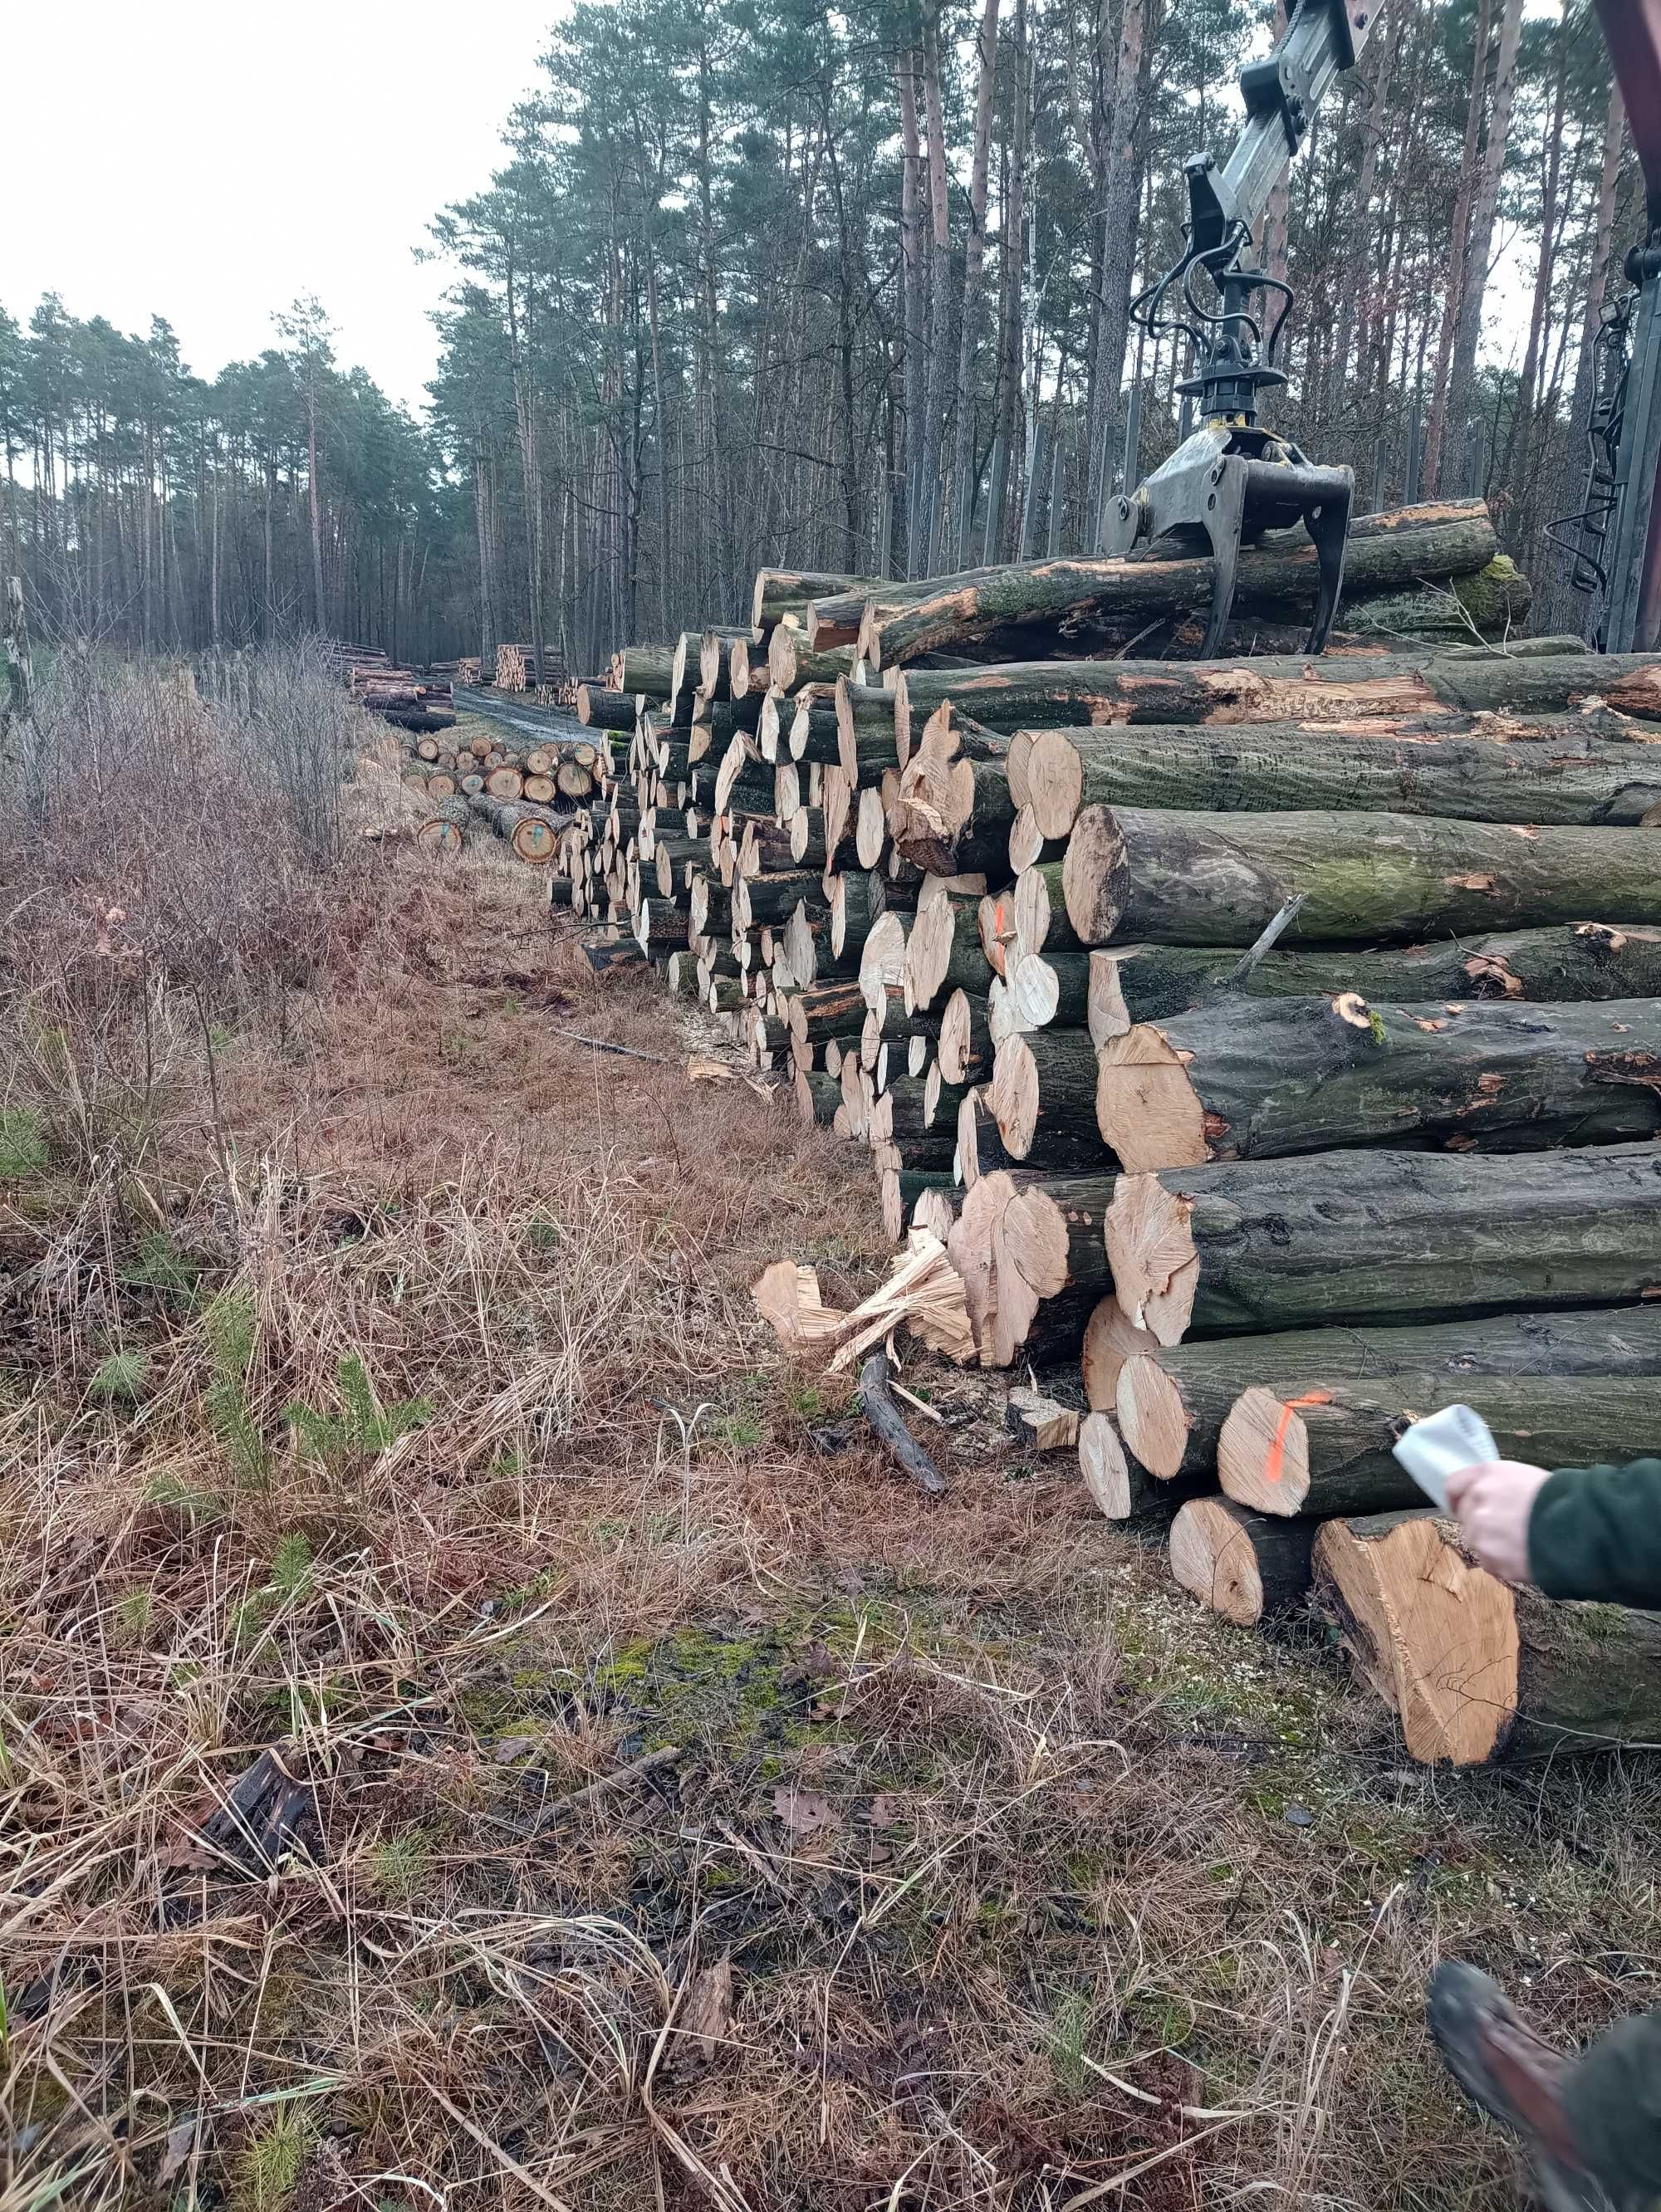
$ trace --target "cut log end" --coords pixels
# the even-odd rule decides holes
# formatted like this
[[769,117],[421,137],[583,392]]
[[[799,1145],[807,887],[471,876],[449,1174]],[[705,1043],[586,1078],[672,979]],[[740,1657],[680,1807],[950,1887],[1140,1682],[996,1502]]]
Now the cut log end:
[[1162,1480],[1173,1480],[1181,1474],[1188,1446],[1189,1421],[1178,1387],[1155,1358],[1139,1352],[1121,1361],[1112,1401],[1127,1446],[1141,1466]]
[[1174,1580],[1220,1616],[1242,1627],[1256,1626],[1266,1613],[1297,1601],[1309,1585],[1313,1523],[1273,1523],[1224,1498],[1189,1499],[1177,1512],[1170,1532],[1169,1557]]
[[[1309,1488],[1308,1437],[1298,1409],[1299,1401],[1282,1398],[1263,1387],[1253,1387],[1242,1393],[1223,1424],[1218,1443],[1218,1477],[1229,1498],[1251,1510],[1281,1517],[1300,1512]],[[1310,1394],[1301,1402],[1318,1402],[1318,1394]]]
[[1090,1413],[1079,1425],[1078,1449],[1080,1474],[1088,1494],[1104,1516],[1115,1522],[1130,1519],[1134,1510],[1134,1492],[1129,1467],[1110,1416],[1103,1411]]
[[1199,1278],[1199,1255],[1189,1225],[1194,1200],[1181,1193],[1171,1194],[1152,1175],[1122,1176],[1103,1225],[1107,1258],[1119,1307],[1134,1326],[1145,1328],[1163,1346],[1180,1343],[1190,1320]]
[[1463,1558],[1449,1528],[1433,1513],[1409,1513],[1332,1521],[1323,1526],[1314,1545],[1317,1586],[1333,1606],[1359,1671],[1400,1717],[1409,1753],[1424,1764],[1483,1765],[1500,1748],[1517,1712],[1520,1649],[1515,1599],[1509,1588]]
[[1110,1296],[1098,1301],[1086,1324],[1082,1348],[1081,1368],[1087,1403],[1092,1410],[1108,1412],[1115,1409],[1121,1376],[1128,1361],[1145,1355],[1157,1360],[1158,1342],[1146,1331],[1135,1326],[1119,1308],[1116,1299]]
[[1129,1174],[1202,1164],[1210,1157],[1204,1108],[1180,1056],[1155,1026],[1141,1024],[1099,1045],[1096,1107],[1098,1132]]

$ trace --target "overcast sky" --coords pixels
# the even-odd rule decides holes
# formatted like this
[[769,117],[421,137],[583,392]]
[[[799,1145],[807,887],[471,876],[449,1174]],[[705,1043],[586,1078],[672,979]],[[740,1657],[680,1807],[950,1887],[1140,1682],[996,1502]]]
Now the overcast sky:
[[441,292],[441,272],[412,260],[433,213],[484,185],[499,158],[499,133],[512,102],[529,88],[559,0],[490,0],[468,9],[413,0],[288,0],[278,9],[216,0],[61,0],[51,8],[11,0],[0,33],[0,205],[8,210],[0,255],[0,303],[24,319],[46,289],[58,289],[73,315],[103,314],[125,331],[143,332],[154,312],[173,323],[187,363],[205,376],[275,342],[271,313],[314,290],[338,325],[342,365],[362,363],[391,398],[418,407],[437,355],[429,315]]

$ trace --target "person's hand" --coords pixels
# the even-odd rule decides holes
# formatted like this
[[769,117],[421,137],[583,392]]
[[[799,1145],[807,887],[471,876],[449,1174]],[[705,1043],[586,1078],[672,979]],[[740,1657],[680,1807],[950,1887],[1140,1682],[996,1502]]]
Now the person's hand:
[[1548,1478],[1548,1470],[1525,1463],[1503,1461],[1482,1463],[1455,1471],[1447,1480],[1448,1502],[1458,1519],[1466,1544],[1483,1569],[1511,1583],[1529,1581],[1528,1529],[1535,1498]]

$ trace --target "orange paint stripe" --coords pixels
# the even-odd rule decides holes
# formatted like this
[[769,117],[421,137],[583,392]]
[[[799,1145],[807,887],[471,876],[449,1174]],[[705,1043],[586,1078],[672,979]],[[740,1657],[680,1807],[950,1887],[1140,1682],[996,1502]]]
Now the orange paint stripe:
[[1270,1484],[1278,1484],[1282,1479],[1284,1469],[1285,1444],[1294,1413],[1301,1407],[1330,1402],[1330,1393],[1317,1389],[1282,1402],[1280,1417],[1265,1462],[1265,1478]]

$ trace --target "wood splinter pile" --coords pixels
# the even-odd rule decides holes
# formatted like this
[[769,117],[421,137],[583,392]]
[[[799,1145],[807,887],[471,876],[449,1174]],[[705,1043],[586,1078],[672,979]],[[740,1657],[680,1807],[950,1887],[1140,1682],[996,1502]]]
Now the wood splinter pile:
[[[1232,1620],[1253,1622],[1317,1587],[1421,1757],[1478,1761],[1552,1740],[1554,1723],[1632,1737],[1661,1726],[1652,1624],[1603,1607],[1595,1653],[1576,1643],[1575,1610],[1518,1597],[1468,1568],[1390,1453],[1404,1423],[1457,1397],[1484,1413],[1506,1453],[1548,1464],[1631,1455],[1653,1441],[1661,1182],[1661,660],[1586,656],[1575,641],[1538,640],[1505,649],[1360,640],[1368,599],[1495,579],[1493,532],[1480,504],[1368,518],[1357,527],[1338,649],[1196,663],[1062,657],[1204,603],[1207,563],[1059,561],[922,583],[763,572],[749,628],[628,649],[578,702],[582,720],[628,735],[627,769],[561,841],[555,896],[630,933],[678,990],[724,1017],[759,1066],[790,1065],[798,1109],[873,1152],[892,1233],[915,1221],[946,1237],[986,1365],[1081,1364],[1087,1407],[1077,1445],[1090,1493],[1115,1518],[1167,1511],[1177,1578]],[[1312,591],[1308,551],[1269,545],[1243,556],[1242,605],[1275,643]],[[1261,940],[1293,898],[1296,918],[1270,950]]]

